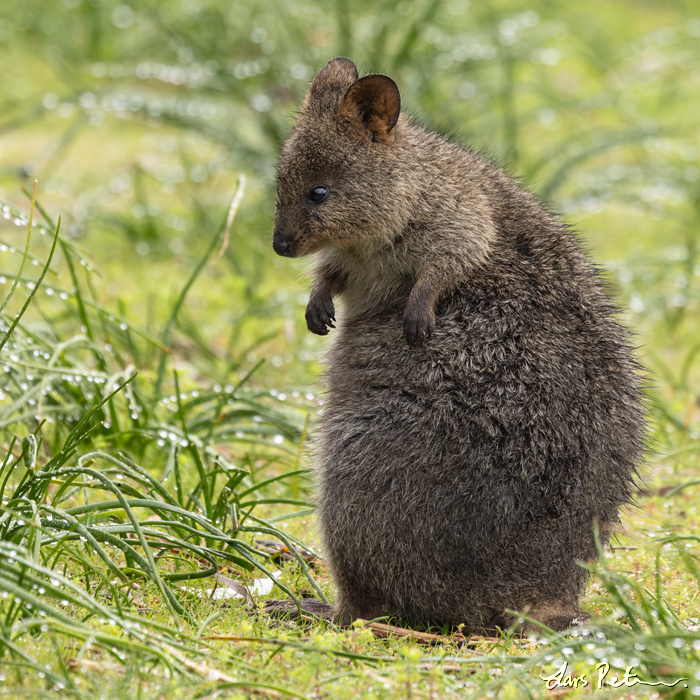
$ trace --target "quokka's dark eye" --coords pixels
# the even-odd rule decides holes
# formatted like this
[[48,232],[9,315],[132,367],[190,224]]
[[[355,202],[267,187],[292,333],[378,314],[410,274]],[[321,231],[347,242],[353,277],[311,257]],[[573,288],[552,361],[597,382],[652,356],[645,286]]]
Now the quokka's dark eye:
[[309,192],[308,197],[309,201],[316,203],[324,201],[327,197],[329,193],[329,188],[324,185],[315,185]]

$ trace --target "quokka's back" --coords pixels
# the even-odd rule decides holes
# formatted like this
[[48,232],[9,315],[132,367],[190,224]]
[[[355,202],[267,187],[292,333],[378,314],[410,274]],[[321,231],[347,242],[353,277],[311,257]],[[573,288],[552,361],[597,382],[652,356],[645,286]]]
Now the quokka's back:
[[318,252],[314,283],[306,315],[310,331],[324,335],[335,325],[334,297],[342,301],[324,378],[327,396],[317,433],[318,512],[324,546],[339,595],[333,614],[343,620],[392,614],[404,621],[463,624],[472,629],[510,625],[507,609],[520,611],[561,630],[579,615],[578,600],[587,575],[577,562],[596,558],[595,525],[604,544],[619,520],[619,507],[630,499],[643,442],[644,424],[638,377],[624,330],[618,324],[597,274],[565,225],[512,179],[468,149],[421,129],[401,113],[399,92],[390,77],[375,75],[359,78],[353,62],[342,58],[332,61],[315,77],[294,131],[285,144],[279,170],[274,249],[288,258]]

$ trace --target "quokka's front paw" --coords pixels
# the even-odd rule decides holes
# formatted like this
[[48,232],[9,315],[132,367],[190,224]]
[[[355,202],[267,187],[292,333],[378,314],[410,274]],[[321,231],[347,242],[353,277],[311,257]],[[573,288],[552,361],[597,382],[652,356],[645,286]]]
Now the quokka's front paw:
[[319,335],[327,335],[330,328],[335,328],[334,322],[335,320],[335,312],[334,305],[331,299],[321,301],[310,300],[307,307],[305,316],[308,330]]
[[404,333],[407,341],[410,346],[416,346],[429,337],[435,328],[435,316],[432,309],[422,306],[409,304],[406,308],[404,315]]

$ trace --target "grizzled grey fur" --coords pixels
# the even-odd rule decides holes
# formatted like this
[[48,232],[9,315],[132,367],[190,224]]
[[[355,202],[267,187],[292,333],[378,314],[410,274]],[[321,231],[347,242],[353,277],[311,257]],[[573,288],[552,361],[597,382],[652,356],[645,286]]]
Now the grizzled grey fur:
[[327,395],[317,432],[318,512],[325,554],[337,588],[336,620],[394,615],[406,623],[462,623],[471,630],[510,625],[507,609],[523,611],[550,626],[563,630],[579,613],[578,600],[588,574],[576,562],[595,559],[594,522],[604,543],[619,521],[618,509],[633,496],[633,479],[643,445],[644,423],[639,381],[627,339],[595,270],[563,223],[505,173],[468,148],[424,130],[400,111],[399,90],[390,78],[376,74],[360,78],[352,61],[337,57],[314,80],[280,159],[274,249],[288,258],[317,252],[315,278],[306,315],[309,330],[324,335],[335,325],[335,298],[341,301],[324,379]]

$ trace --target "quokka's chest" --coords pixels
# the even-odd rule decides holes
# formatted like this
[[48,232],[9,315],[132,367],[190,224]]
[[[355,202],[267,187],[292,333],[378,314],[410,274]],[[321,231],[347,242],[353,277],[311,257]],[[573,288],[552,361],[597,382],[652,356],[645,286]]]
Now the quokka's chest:
[[369,312],[373,313],[388,308],[400,307],[406,300],[417,279],[419,271],[419,262],[399,250],[381,250],[374,254],[369,253],[359,257],[344,260],[346,283],[340,298],[344,316],[356,316]]

